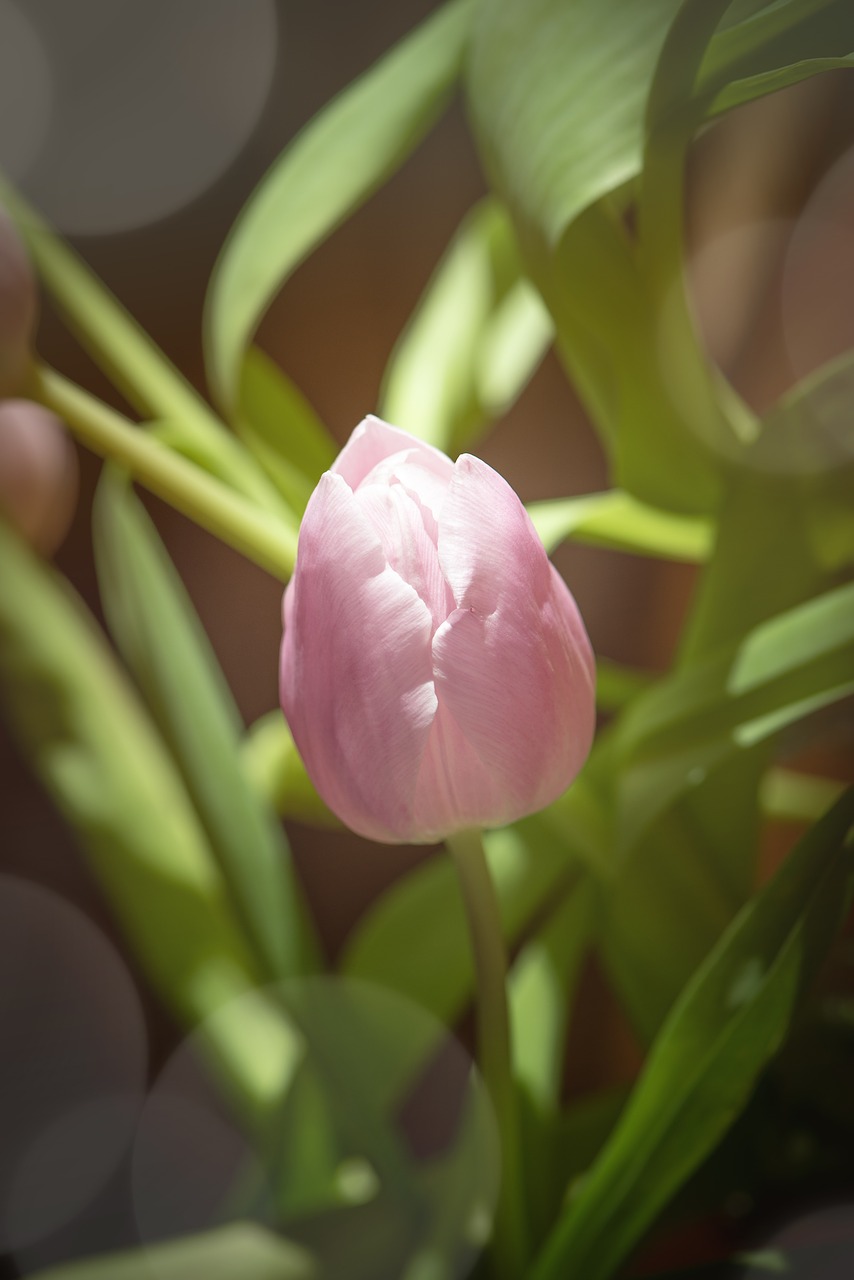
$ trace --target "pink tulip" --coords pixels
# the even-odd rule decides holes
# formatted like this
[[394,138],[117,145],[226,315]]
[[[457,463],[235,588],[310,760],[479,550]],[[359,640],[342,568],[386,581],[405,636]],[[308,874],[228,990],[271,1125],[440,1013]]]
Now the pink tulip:
[[594,659],[575,601],[551,563],[517,495],[489,465],[465,453],[456,461],[400,430],[370,416],[359,426],[310,499],[301,525],[296,572],[285,594],[280,690],[283,709],[309,775],[325,803],[353,830],[376,841],[429,843],[468,827],[502,825],[543,808],[569,785],[587,757],[594,730]]

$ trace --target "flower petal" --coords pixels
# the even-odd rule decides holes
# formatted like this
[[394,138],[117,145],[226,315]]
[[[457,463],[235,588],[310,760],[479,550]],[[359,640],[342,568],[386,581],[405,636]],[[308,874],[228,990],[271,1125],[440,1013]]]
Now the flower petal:
[[420,763],[437,705],[432,679],[430,640],[433,628],[430,612],[418,595],[388,564],[380,538],[356,503],[345,479],[330,472],[323,476],[307,508],[301,528],[296,571],[285,598],[285,627],[281,664],[281,698],[286,717],[309,774],[325,802],[349,827],[370,838],[392,842],[406,840],[413,832],[414,794]]
[[378,535],[387,561],[406,583],[411,585],[430,610],[434,631],[443,622],[454,607],[453,598],[442,573],[434,540],[425,524],[425,519],[435,527],[431,513],[399,483],[388,486],[364,482],[355,495],[355,501]]
[[447,478],[446,482],[450,481],[453,465],[447,457],[438,450],[374,416],[370,414],[355,428],[348,441],[332,466],[332,471],[342,476],[354,492],[378,465],[395,455],[406,454],[409,461],[419,461],[427,470]]
[[458,457],[440,520],[439,559],[459,608],[471,608],[485,616],[491,612],[507,589],[544,600],[550,591],[550,566],[542,544],[518,496],[501,476],[480,459],[465,454]]

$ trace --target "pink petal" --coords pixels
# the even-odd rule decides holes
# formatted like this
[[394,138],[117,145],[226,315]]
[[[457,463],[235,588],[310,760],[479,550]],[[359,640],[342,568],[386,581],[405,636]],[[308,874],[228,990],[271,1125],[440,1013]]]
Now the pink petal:
[[355,495],[355,501],[377,534],[388,562],[404,581],[412,586],[431,612],[433,631],[441,624],[454,607],[453,598],[442,574],[436,544],[425,523],[425,516],[431,526],[435,524],[430,513],[398,483],[387,487],[365,481]]
[[477,459],[460,458],[443,512],[439,538],[439,557],[459,607],[435,634],[433,645],[434,676],[439,706],[419,780],[415,811],[423,823],[435,811],[437,825],[449,830],[468,824],[499,825],[545,806],[569,785],[587,755],[594,731],[593,658],[584,628],[570,594],[551,564],[517,496],[495,472]]
[[311,499],[302,522],[296,571],[285,598],[285,627],[281,666],[281,695],[284,711],[311,778],[326,803],[349,827],[372,839],[394,842],[412,838],[415,789],[419,766],[437,704],[432,679],[430,640],[433,628],[430,612],[418,595],[388,564],[381,542],[341,475],[325,474]]
[[354,492],[378,465],[399,454],[405,454],[408,461],[418,461],[428,471],[444,478],[446,484],[450,481],[453,465],[447,457],[438,450],[374,416],[370,415],[357,426],[333,465],[332,470],[343,477]]

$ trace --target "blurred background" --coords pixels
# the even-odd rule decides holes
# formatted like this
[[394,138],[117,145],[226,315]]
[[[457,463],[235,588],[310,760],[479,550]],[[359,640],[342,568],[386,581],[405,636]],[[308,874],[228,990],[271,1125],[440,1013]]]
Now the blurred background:
[[[113,0],[0,0],[0,166],[73,245],[191,380],[202,387],[201,312],[207,279],[231,223],[265,169],[313,113],[435,7],[429,0]],[[795,380],[854,343],[854,72],[834,72],[729,115],[696,142],[686,196],[690,231],[689,275],[702,331],[714,357],[750,403],[763,411]],[[340,443],[376,404],[385,364],[403,326],[461,217],[487,189],[458,99],[403,170],[294,274],[264,320],[259,342],[299,385]],[[275,581],[160,503],[146,498],[207,628],[247,723],[276,706],[281,592]],[[597,653],[653,671],[669,665],[693,586],[693,570],[590,548],[564,547],[555,558],[576,596]],[[516,407],[477,448],[528,501],[596,490],[609,484],[602,451],[555,356],[550,353]],[[70,836],[0,728],[0,872],[43,886],[95,923],[132,968],[132,962]],[[290,833],[298,864],[332,956],[365,907],[395,875],[430,851],[382,848],[342,834],[317,834],[294,825]],[[640,1059],[629,1030],[617,1019],[602,1018],[603,982],[593,970],[583,984],[579,1015],[591,1025],[568,1087],[576,1091],[632,1075]],[[79,450],[79,500],[55,562],[99,614],[88,523],[99,461]],[[46,361],[121,409],[121,400],[43,300],[37,347]],[[175,1030],[137,981],[139,1010],[152,1075],[174,1044]],[[39,1245],[31,1259],[40,1264],[86,1248],[95,1209]],[[100,1036],[111,1018],[131,1018],[120,975],[113,995],[95,954],[82,973],[101,993]],[[63,952],[63,927],[51,927],[47,899],[19,897],[16,909]],[[814,756],[805,762],[839,774],[840,759]],[[782,831],[767,851],[768,866],[786,846]],[[18,1275],[11,1261],[0,1262],[0,1275]],[[69,955],[83,954],[68,929]],[[116,1209],[116,1243],[124,1231]]]

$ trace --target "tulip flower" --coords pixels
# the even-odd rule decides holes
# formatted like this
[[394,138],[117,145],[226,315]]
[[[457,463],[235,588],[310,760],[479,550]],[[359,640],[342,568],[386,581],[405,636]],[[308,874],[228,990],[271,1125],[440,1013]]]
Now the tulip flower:
[[358,428],[310,498],[301,525],[295,574],[285,593],[280,689],[283,709],[311,780],[330,809],[354,831],[380,842],[432,843],[465,828],[502,825],[543,808],[567,788],[586,758],[594,734],[594,660],[574,598],[552,565],[516,493],[487,463],[465,453],[456,461],[401,430],[370,416]]

